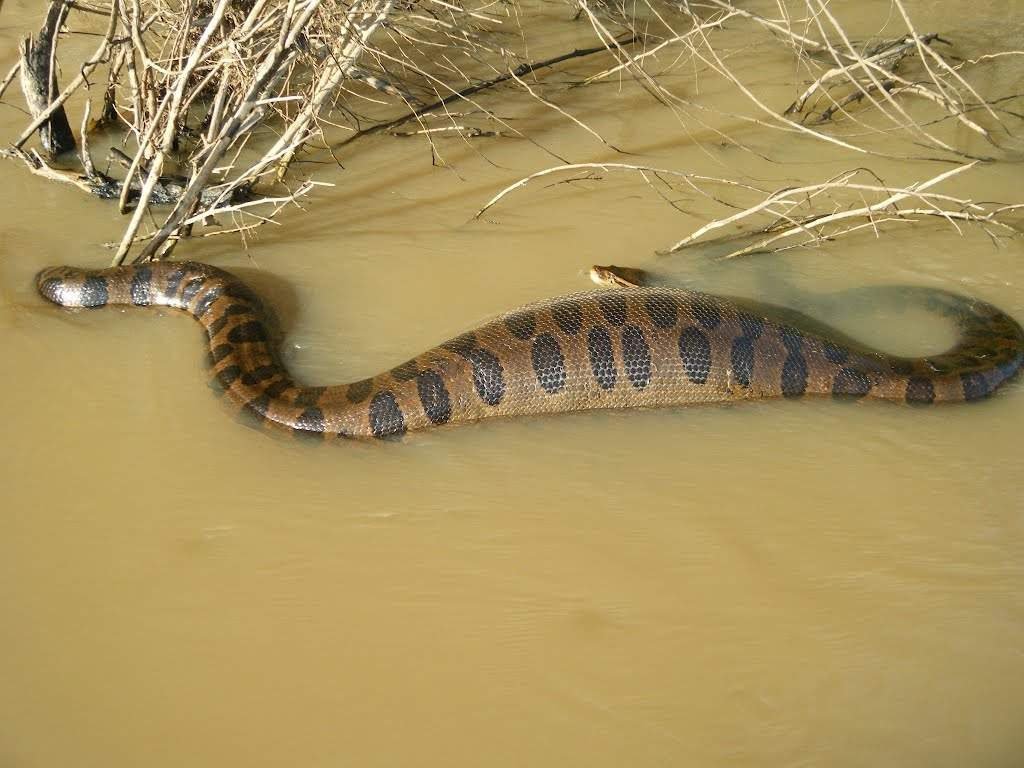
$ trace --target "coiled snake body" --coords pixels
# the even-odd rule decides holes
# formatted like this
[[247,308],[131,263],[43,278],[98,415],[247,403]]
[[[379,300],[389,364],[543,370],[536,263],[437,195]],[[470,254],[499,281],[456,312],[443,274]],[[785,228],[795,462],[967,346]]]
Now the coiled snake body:
[[962,338],[949,353],[919,359],[901,358],[849,347],[749,312],[729,300],[682,290],[647,288],[604,291],[558,298],[515,311],[371,378],[339,386],[311,387],[298,385],[279,361],[260,299],[239,279],[220,269],[199,263],[164,262],[91,271],[57,266],[38,275],[38,289],[48,300],[67,307],[99,307],[109,305],[164,306],[186,311],[206,328],[215,379],[242,411],[301,435],[382,438],[437,425],[469,422],[488,417],[612,408],[663,406],[816,395],[844,398],[876,398],[919,404],[984,399],[1018,371],[1024,361],[1024,332],[1015,321],[991,305],[940,291],[929,291],[929,306],[958,321]]

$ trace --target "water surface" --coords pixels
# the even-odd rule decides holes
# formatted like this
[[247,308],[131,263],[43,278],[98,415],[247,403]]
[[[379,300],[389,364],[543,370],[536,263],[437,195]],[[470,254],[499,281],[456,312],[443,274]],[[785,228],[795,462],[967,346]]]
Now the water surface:
[[[233,421],[205,385],[201,330],[185,317],[138,311],[60,312],[35,297],[32,275],[51,263],[104,264],[123,224],[107,204],[40,180],[8,162],[1,171],[0,322],[7,375],[0,379],[2,518],[0,545],[0,766],[36,766],[645,765],[1009,766],[1024,754],[1024,508],[1021,448],[1024,387],[1017,381],[987,403],[923,410],[869,403],[793,402],[655,412],[595,413],[446,429],[391,444],[308,445],[269,437]],[[722,210],[694,194],[675,211],[637,177],[530,186],[476,221],[472,214],[501,187],[556,161],[536,144],[514,140],[443,141],[444,169],[421,140],[378,136],[348,146],[342,171],[324,165],[317,178],[337,183],[279,228],[266,227],[245,251],[228,237],[189,244],[186,255],[246,273],[277,307],[287,331],[286,358],[310,384],[363,378],[520,303],[584,288],[591,263],[619,263],[652,269],[667,282],[796,306],[899,353],[933,353],[950,341],[950,328],[923,312],[845,313],[821,294],[875,284],[924,284],[975,294],[1024,320],[1024,246],[936,222],[772,257],[717,263],[698,254],[671,261],[654,254]],[[626,79],[586,91],[556,91],[560,103],[634,155],[625,159],[523,96],[502,107],[544,147],[577,162],[609,159],[755,179],[770,189],[864,164],[894,183],[936,175],[943,166],[851,157],[824,145],[711,116],[753,148],[771,150],[775,163],[721,145],[696,125],[687,130]],[[978,19],[960,19],[943,3],[907,3],[908,8],[965,45],[1000,39],[1000,3],[974,3]],[[1019,200],[1019,166],[1008,162],[979,169],[955,191],[981,199]],[[758,83],[791,83],[792,62],[767,44],[734,59]],[[0,37],[5,72],[15,42],[38,14],[34,4],[6,0]],[[562,8],[551,9],[537,46],[561,50],[587,38]],[[889,12],[886,3],[863,3],[865,30]],[[748,111],[741,98],[709,86],[708,99]],[[2,135],[12,135],[23,118],[6,107]],[[591,73],[583,63],[567,68],[566,80]],[[777,104],[792,98],[792,88],[779,86]]]

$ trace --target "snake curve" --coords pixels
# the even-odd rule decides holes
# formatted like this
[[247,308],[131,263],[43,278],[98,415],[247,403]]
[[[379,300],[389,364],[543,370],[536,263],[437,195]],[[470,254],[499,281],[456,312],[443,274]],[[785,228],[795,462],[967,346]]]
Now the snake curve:
[[617,289],[560,297],[514,311],[371,378],[337,386],[313,387],[298,385],[281,364],[261,300],[240,280],[222,269],[194,262],[157,262],[98,270],[54,266],[39,273],[36,286],[44,297],[64,307],[100,307],[110,305],[161,306],[185,311],[199,321],[207,332],[214,377],[237,408],[264,423],[314,437],[383,438],[438,425],[470,422],[489,417],[577,411],[589,409],[666,406],[819,395],[846,399],[875,398],[918,404],[971,401],[986,398],[1018,372],[1024,362],[1024,332],[1013,319],[989,304],[942,291],[928,291],[930,308],[958,321],[961,336],[952,351],[924,358],[903,358],[852,348],[762,317],[726,299],[689,291],[660,288]]

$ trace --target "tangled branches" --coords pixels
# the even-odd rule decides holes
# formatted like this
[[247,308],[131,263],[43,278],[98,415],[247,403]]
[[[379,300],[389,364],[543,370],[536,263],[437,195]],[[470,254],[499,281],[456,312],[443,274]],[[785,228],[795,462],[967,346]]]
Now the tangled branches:
[[[270,175],[281,181],[294,154],[317,133],[320,113],[346,78],[353,77],[370,38],[392,11],[394,0],[353,0],[349,4],[316,0],[224,0],[191,2],[187,11],[165,0],[114,0],[108,10],[88,6],[88,12],[107,15],[106,30],[95,53],[81,66],[76,77],[40,111],[7,152],[20,157],[36,172],[73,183],[97,195],[117,198],[120,212],[133,214],[117,249],[115,263],[123,261],[135,241],[146,240],[137,260],[164,256],[195,223],[223,214],[240,212],[263,221],[254,208],[279,209],[281,198],[254,198],[253,187]],[[91,88],[83,124],[82,175],[52,169],[37,153],[22,149],[33,133],[59,113],[70,96],[82,87],[101,64],[107,69],[99,121],[124,132],[135,151],[126,157],[126,180],[120,184],[97,171],[88,150]],[[282,118],[284,128],[270,146],[247,152],[254,129],[272,115]],[[169,203],[173,206],[161,227],[140,239],[143,217],[153,203]],[[292,201],[311,190],[305,183],[286,197]],[[52,6],[63,6],[67,0],[52,0]],[[23,73],[31,67],[22,60]]]
[[[666,33],[660,41],[639,55],[618,51],[619,65],[592,77],[591,81],[625,71],[643,83],[656,98],[677,113],[683,122],[707,125],[702,115],[714,108],[664,84],[669,72],[691,70],[695,81],[709,77],[726,81],[754,108],[751,114],[732,115],[754,125],[820,140],[849,152],[903,157],[891,151],[894,140],[938,151],[941,159],[976,159],[953,139],[927,127],[951,121],[983,138],[993,150],[1002,149],[1007,138],[1016,152],[1021,148],[1003,122],[1002,115],[971,81],[985,77],[983,68],[1004,56],[1024,56],[1021,50],[993,52],[973,59],[959,59],[939,49],[952,52],[953,43],[934,31],[920,32],[901,0],[891,0],[899,30],[896,35],[857,40],[848,33],[839,9],[854,11],[826,0],[793,0],[768,4],[776,12],[770,16],[750,10],[755,4],[736,4],[728,0],[707,0],[683,5],[690,24],[685,27],[646,3]],[[765,40],[784,46],[809,82],[786,108],[770,102],[732,62],[735,52],[763,45]],[[632,16],[623,4],[604,17],[591,8],[595,0],[579,0],[582,11],[602,36],[609,39],[608,18],[627,25]],[[928,105],[935,110],[929,114],[908,105],[907,99]],[[1003,95],[1000,99],[1018,99],[1018,93]],[[1015,121],[1019,123],[1020,115],[1010,112]],[[983,115],[988,124],[973,116]]]
[[[695,125],[740,146],[710,114],[821,141],[847,154],[903,158],[926,147],[932,159],[958,163],[991,158],[1019,143],[1005,118],[1019,122],[1022,116],[980,94],[972,71],[1023,51],[1002,51],[969,60],[948,55],[949,42],[935,31],[920,32],[900,0],[892,0],[897,32],[858,41],[846,31],[836,6],[823,0],[794,0],[765,4],[777,12],[770,15],[724,0],[697,2],[574,0],[579,21],[597,37],[597,44],[537,60],[527,59],[511,45],[527,0],[489,1],[471,8],[462,0],[104,0],[50,0],[41,30],[24,44],[20,63],[0,83],[0,97],[18,75],[33,118],[2,154],[20,160],[33,173],[115,201],[128,220],[113,260],[165,258],[183,238],[252,231],[323,183],[295,177],[294,162],[299,153],[321,139],[325,125],[343,121],[351,142],[380,129],[427,138],[453,132],[464,138],[521,134],[476,100],[479,93],[506,83],[567,119],[613,153],[621,150],[561,104],[539,76],[571,58],[611,59],[561,91],[625,76],[674,114],[686,131]],[[795,58],[800,79],[790,104],[772,102],[736,64],[735,51],[768,44],[766,56]],[[99,45],[66,73],[74,75],[59,88],[57,43],[74,24],[78,30],[99,27]],[[709,76],[728,86],[749,108],[741,115],[672,85],[671,73],[690,71],[696,84]],[[85,96],[78,149],[81,170],[66,170],[51,159],[76,147],[64,109],[74,95]],[[97,169],[88,143],[100,127],[121,143],[106,158],[124,169],[117,179]],[[467,104],[489,124],[482,127],[460,123],[447,107],[458,100]],[[981,138],[991,157],[960,141],[949,125]],[[408,120],[419,120],[419,131],[396,130]],[[357,115],[355,103],[363,104],[372,116]],[[38,133],[42,153],[27,144]],[[170,209],[159,222],[154,205]]]
[[[1015,217],[1024,209],[1024,204],[989,203],[937,192],[931,189],[972,169],[979,163],[974,161],[937,174],[929,179],[900,187],[886,184],[863,168],[851,169],[823,182],[769,190],[723,178],[622,163],[590,163],[556,166],[536,172],[503,189],[477,212],[477,218],[512,193],[543,177],[567,175],[577,180],[599,178],[603,174],[622,173],[637,174],[666,201],[669,193],[700,196],[735,212],[708,222],[670,246],[665,253],[676,253],[697,245],[712,246],[722,259],[762,252],[774,252],[815,244],[863,229],[878,233],[884,226],[896,222],[907,223],[934,216],[957,228],[959,222],[980,225],[993,236],[998,232],[1012,237],[1021,234]],[[738,226],[741,222],[746,225],[743,236],[707,237],[710,233]]]

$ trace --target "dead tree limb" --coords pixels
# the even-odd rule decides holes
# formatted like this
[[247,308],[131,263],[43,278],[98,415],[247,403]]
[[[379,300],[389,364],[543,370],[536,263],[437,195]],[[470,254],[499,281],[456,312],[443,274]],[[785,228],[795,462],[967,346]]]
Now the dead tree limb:
[[[13,143],[13,148],[20,149],[28,141],[38,128],[58,113],[62,114],[65,124],[67,119],[62,106],[72,94],[86,83],[88,75],[105,59],[117,25],[118,0],[114,0],[110,15],[110,22],[103,39],[92,57],[83,63],[77,75],[63,91],[57,93],[56,84],[54,80],[54,95],[49,99],[45,108],[35,115],[32,122]],[[74,148],[73,136],[70,148]]]
[[38,126],[39,139],[45,152],[52,157],[74,150],[76,144],[66,113],[62,106],[49,110],[58,93],[55,60],[57,38],[69,8],[67,0],[51,0],[43,25],[36,37],[29,36],[22,42],[20,67],[21,85],[30,111],[35,119],[49,112],[49,116]]

